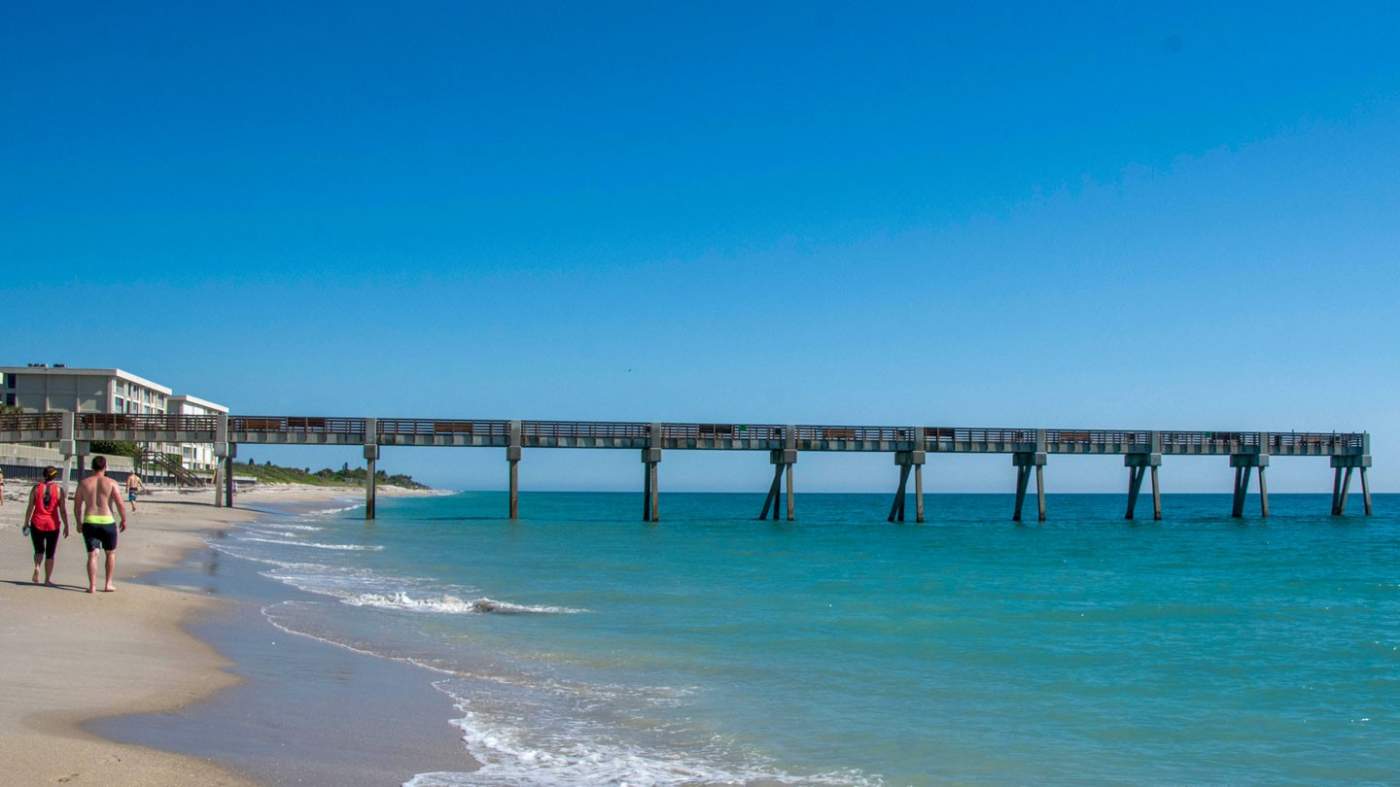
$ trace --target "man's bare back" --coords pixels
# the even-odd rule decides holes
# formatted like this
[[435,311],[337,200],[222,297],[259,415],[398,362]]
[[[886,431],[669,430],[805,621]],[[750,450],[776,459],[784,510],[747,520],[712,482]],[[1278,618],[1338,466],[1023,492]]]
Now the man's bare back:
[[114,510],[124,521],[125,515],[120,498],[118,483],[103,475],[96,475],[84,479],[79,483],[75,498],[80,523],[82,516],[113,516]]

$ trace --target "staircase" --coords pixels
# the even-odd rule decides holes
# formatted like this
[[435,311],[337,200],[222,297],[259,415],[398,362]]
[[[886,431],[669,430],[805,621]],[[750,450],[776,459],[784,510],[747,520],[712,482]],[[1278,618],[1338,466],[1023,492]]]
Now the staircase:
[[185,469],[175,456],[165,453],[143,450],[139,460],[139,466],[153,468],[156,472],[167,475],[175,480],[177,486],[182,487],[202,488],[208,485],[208,480]]

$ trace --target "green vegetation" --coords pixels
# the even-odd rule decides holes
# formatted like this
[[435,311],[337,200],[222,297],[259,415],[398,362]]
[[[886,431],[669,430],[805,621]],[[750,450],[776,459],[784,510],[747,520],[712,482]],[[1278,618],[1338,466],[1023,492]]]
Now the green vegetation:
[[[235,463],[234,476],[252,477],[263,483],[295,483],[322,486],[342,486],[363,487],[367,477],[367,470],[363,468],[349,468],[348,463],[338,470],[326,468],[313,472],[308,468],[291,468],[273,465],[270,461],[260,465],[251,460]],[[425,489],[430,488],[403,474],[389,474],[381,470],[376,472],[378,483],[414,489]]]
[[90,448],[92,453],[129,457],[135,459],[139,459],[142,451],[136,443],[125,441],[91,441]]

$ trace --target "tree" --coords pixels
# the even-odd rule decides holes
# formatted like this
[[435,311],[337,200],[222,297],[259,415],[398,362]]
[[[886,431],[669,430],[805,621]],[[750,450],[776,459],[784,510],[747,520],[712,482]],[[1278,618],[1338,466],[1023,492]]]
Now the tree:
[[135,459],[140,458],[141,450],[135,443],[126,441],[92,441],[90,447],[91,453],[127,457]]

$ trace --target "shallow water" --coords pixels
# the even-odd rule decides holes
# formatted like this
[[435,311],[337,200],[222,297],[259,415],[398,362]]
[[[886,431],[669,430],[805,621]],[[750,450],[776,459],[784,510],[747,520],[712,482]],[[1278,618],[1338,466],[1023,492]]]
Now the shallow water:
[[[277,628],[424,666],[423,678],[455,702],[465,747],[486,766],[475,773],[424,773],[416,784],[736,783],[918,784],[942,781],[1322,782],[1391,781],[1400,756],[1400,523],[1396,496],[1378,496],[1376,517],[1329,518],[1326,495],[1274,495],[1270,520],[1228,518],[1229,496],[1166,496],[1163,523],[1122,521],[1122,495],[1051,495],[1049,523],[1018,528],[1009,522],[1009,495],[930,495],[928,525],[885,523],[888,497],[876,495],[801,496],[798,523],[755,522],[761,495],[668,493],[659,525],[641,523],[637,494],[524,494],[521,522],[502,521],[503,494],[469,493],[445,498],[382,500],[378,521],[366,525],[353,508],[270,521],[235,532],[215,545],[222,553],[256,561],[265,575],[311,593],[268,603],[262,613]],[[423,725],[447,724],[433,707]]]

